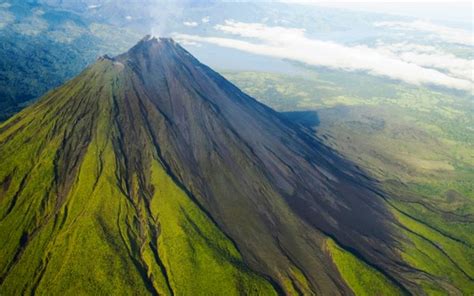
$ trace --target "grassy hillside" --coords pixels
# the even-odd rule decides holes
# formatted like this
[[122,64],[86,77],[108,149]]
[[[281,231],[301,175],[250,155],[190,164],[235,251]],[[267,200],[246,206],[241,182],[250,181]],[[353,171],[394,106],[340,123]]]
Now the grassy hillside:
[[327,242],[327,247],[333,259],[334,263],[337,267],[343,278],[345,278],[355,295],[363,296],[364,295],[370,296],[371,295],[403,295],[403,292],[395,286],[382,274],[370,266],[359,260],[349,252],[346,251],[336,244],[333,240],[329,239]]
[[[110,62],[101,62],[87,73],[54,92],[40,104],[28,108],[16,118],[0,125],[0,181],[0,245],[0,294],[34,293],[40,295],[89,294],[114,295],[147,294],[189,294],[225,291],[230,295],[251,294],[275,295],[272,285],[248,268],[233,243],[166,172],[159,157],[149,144],[141,147],[142,157],[148,157],[146,175],[142,172],[131,175],[124,168],[127,156],[120,152],[117,135],[122,131],[112,117],[115,102],[111,93],[120,93],[123,78]],[[113,87],[110,80],[118,83]],[[70,99],[79,96],[82,100]]]

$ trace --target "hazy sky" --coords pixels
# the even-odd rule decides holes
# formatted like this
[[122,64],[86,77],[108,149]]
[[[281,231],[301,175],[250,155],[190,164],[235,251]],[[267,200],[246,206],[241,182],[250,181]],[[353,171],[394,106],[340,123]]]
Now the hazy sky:
[[320,6],[359,10],[402,15],[423,18],[454,21],[471,22],[471,24],[474,15],[472,2],[442,1],[385,1],[350,1],[346,0],[324,1],[308,0],[310,1],[292,0],[277,1],[280,2],[298,3],[300,2],[309,3]]

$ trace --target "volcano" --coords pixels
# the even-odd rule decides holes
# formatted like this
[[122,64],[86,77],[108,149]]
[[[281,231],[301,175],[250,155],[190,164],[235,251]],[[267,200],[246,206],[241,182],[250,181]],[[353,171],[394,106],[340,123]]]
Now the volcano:
[[397,242],[403,239],[396,231],[397,222],[385,206],[384,195],[375,182],[355,166],[324,145],[308,131],[247,95],[217,73],[201,63],[173,40],[147,36],[127,52],[114,58],[103,56],[74,79],[48,94],[0,126],[0,294],[104,294],[199,295],[352,294],[356,290],[352,275],[358,275],[357,283],[368,285],[386,295],[416,291],[415,285],[403,275],[412,271],[397,253]]

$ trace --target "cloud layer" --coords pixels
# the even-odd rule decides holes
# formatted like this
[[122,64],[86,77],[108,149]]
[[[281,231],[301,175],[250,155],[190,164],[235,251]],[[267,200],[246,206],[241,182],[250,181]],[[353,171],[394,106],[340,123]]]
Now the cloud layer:
[[446,53],[432,46],[412,44],[404,42],[405,43],[399,43],[389,44],[379,43],[377,48],[381,53],[395,57],[397,57],[406,62],[413,63],[423,67],[431,68],[439,70],[442,72],[454,77],[467,80],[474,82],[473,72],[474,66],[474,60],[463,59],[449,53]]
[[231,21],[227,21],[223,24],[214,27],[219,31],[237,36],[246,40],[233,38],[209,37],[181,34],[175,34],[175,38],[181,41],[192,42],[203,42],[240,50],[256,54],[297,61],[312,65],[344,70],[349,71],[365,71],[373,75],[382,76],[417,85],[424,84],[442,86],[455,89],[472,91],[472,78],[468,79],[463,60],[458,62],[462,65],[458,69],[454,67],[450,70],[446,70],[444,73],[438,70],[432,65],[436,62],[431,52],[425,60],[420,60],[416,57],[406,55],[402,58],[395,49],[379,47],[373,48],[364,45],[356,46],[347,46],[332,42],[313,39],[306,37],[304,29],[279,27],[271,27],[258,23],[246,23]]
[[451,43],[472,46],[474,45],[474,36],[469,32],[459,29],[452,28],[439,25],[430,22],[417,20],[418,21],[407,22],[391,21],[381,22],[375,23],[375,26],[380,27],[392,28],[393,29],[405,31],[415,31],[422,32],[431,33],[430,37],[446,42]]

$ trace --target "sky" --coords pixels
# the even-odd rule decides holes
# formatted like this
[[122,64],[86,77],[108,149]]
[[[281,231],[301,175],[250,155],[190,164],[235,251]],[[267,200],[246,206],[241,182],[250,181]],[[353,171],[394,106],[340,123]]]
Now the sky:
[[406,0],[390,1],[368,1],[352,0],[316,1],[284,0],[279,2],[312,4],[320,6],[337,8],[358,10],[362,11],[400,15],[439,20],[455,21],[468,22],[472,23],[474,12],[473,1],[434,1],[430,0],[426,1],[410,1]]

